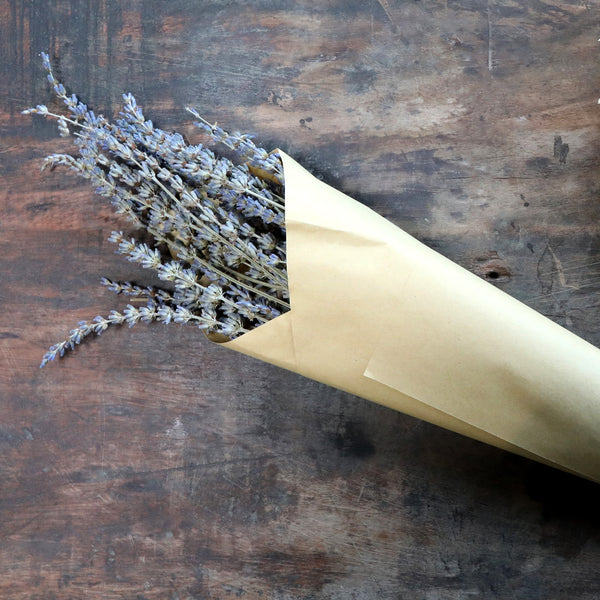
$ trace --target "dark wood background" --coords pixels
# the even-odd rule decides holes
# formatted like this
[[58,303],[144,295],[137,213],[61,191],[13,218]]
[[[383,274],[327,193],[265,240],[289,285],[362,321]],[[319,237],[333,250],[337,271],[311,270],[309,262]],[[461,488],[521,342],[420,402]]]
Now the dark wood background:
[[460,0],[184,1],[0,0],[0,178],[0,349],[0,597],[9,599],[216,599],[331,600],[596,599],[600,597],[600,487],[538,465],[207,343],[194,328],[156,325],[109,331],[60,363],[38,370],[41,355],[79,320],[123,306],[121,300],[97,285],[101,276],[139,280],[140,270],[116,256],[106,239],[112,229],[124,227],[84,183],[59,170],[41,175],[39,168],[44,155],[70,147],[48,123],[19,115],[29,105],[52,102],[38,53],[48,50],[64,83],[102,113],[116,114],[122,92],[133,91],[148,116],[161,126],[196,135],[183,106],[192,105],[212,121],[253,134],[268,148],[280,146],[323,179],[372,207],[432,247],[595,344],[600,345],[600,7],[597,0]]

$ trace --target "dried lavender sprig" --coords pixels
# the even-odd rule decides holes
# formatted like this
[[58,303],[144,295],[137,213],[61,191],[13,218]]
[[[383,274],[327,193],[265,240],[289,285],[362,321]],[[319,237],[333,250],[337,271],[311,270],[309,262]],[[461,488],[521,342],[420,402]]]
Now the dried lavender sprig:
[[[87,107],[78,102],[75,96],[67,96],[61,83],[57,84],[50,70],[49,77],[54,84],[56,93],[61,97],[74,114],[76,120],[67,120],[73,125],[78,125],[85,129],[93,129],[88,126],[82,125],[81,120],[90,122],[95,127],[100,124],[106,127],[111,128],[104,118],[95,116],[91,111],[87,111]],[[155,131],[150,121],[144,121],[141,111],[137,106],[132,96],[126,94],[125,97],[130,107],[126,103],[125,114],[130,115],[134,114],[137,124],[145,128],[146,131],[150,130]],[[167,134],[158,130],[164,140],[165,134],[171,138],[177,137],[180,141],[176,147],[172,139],[170,144],[162,144],[156,147],[157,151],[168,149],[171,144],[180,153],[184,153],[187,147],[182,144],[182,138],[177,134]],[[219,164],[213,166],[214,170],[220,169],[219,175],[211,174],[212,178],[223,182],[226,187],[230,183],[227,179],[227,167],[222,169],[223,164],[227,163],[226,159],[220,159]],[[107,138],[107,143],[112,142],[113,146],[111,149],[121,153],[120,157],[129,160],[133,159],[131,149],[117,144],[115,146],[115,140],[111,137]],[[60,119],[64,119],[64,116],[51,113],[44,105],[39,105],[35,108],[22,112],[27,113],[35,113]],[[240,173],[231,173],[231,178],[235,188],[238,184]],[[268,200],[252,189],[248,190],[244,187],[240,191],[248,191],[262,200]],[[166,170],[161,168],[161,172],[164,173],[163,179],[169,179],[173,176]],[[117,124],[123,125],[122,121],[118,121]],[[92,114],[92,118],[88,118],[88,114]],[[144,166],[136,162],[136,166]],[[122,128],[116,132],[123,132]],[[151,177],[155,177],[153,173],[150,173]],[[137,141],[140,138],[133,138]],[[243,169],[243,165],[238,168]],[[137,150],[134,146],[133,150]]]
[[[279,210],[284,210],[284,201],[282,197],[272,192],[261,180],[250,173],[247,164],[235,165],[223,157],[218,157],[201,145],[195,146],[187,146],[179,134],[169,134],[180,139],[173,144],[164,145],[164,132],[154,127],[151,121],[145,120],[141,111],[130,94],[124,94],[125,101],[123,116],[132,129],[132,134],[135,139],[155,152],[160,148],[164,153],[162,157],[168,164],[171,169],[205,183],[211,181],[219,188],[228,188],[238,193],[247,193]],[[255,152],[262,152],[269,160],[261,159],[260,168],[271,175],[279,184],[282,180],[281,163],[276,154],[268,155],[265,150],[252,145]],[[236,146],[215,136],[211,136],[216,141],[220,141],[231,149],[238,151],[242,149],[241,145]],[[199,118],[201,118],[195,110],[187,109]],[[202,161],[198,163],[199,154],[203,154]],[[125,128],[123,121],[119,121],[120,127]],[[231,174],[227,173],[227,169],[232,169]],[[231,137],[227,139],[237,140],[237,138]]]
[[[217,321],[215,317],[210,315],[198,315],[181,306],[174,308],[167,305],[149,301],[147,305],[139,308],[128,304],[122,313],[115,310],[111,311],[107,317],[97,316],[89,323],[85,321],[80,321],[77,327],[72,329],[68,338],[52,346],[43,356],[40,367],[44,367],[49,362],[63,356],[67,350],[72,350],[91,334],[101,335],[110,325],[118,325],[127,324],[130,328],[140,322],[149,323],[153,321],[157,321],[167,324],[172,322],[179,323],[186,323],[193,322],[201,329],[209,331],[213,330]],[[218,332],[227,331],[230,336],[247,332],[237,320],[227,317],[224,328],[222,323]]]
[[[93,131],[96,135],[103,130],[98,130],[98,126],[102,125],[109,130],[120,134],[125,130],[121,120],[116,123],[122,127],[117,130],[102,117],[94,115],[86,106],[79,102],[76,96],[67,96],[64,86],[57,82],[52,72],[47,55],[43,55],[44,65],[48,71],[48,77],[58,97],[62,99],[73,115],[74,119],[68,119],[62,115],[58,115],[49,111],[46,106],[42,105],[23,111],[24,114],[37,114],[56,118],[62,124],[69,124]],[[282,205],[275,203],[265,195],[265,190],[261,188],[257,191],[247,184],[240,187],[240,174],[232,173],[230,182],[227,178],[227,169],[223,165],[233,164],[222,158],[220,163],[212,166],[213,171],[208,171],[211,178],[226,187],[231,186],[235,189],[249,194],[263,201],[282,209]],[[144,120],[143,115],[131,94],[125,94],[124,115],[130,117],[130,122],[139,125],[147,132],[155,132],[152,123]],[[116,139],[105,134],[104,138],[110,150],[116,151],[118,155],[126,160],[133,160],[137,147],[129,148],[121,144],[116,143]],[[178,152],[184,152],[187,148],[182,142],[183,138],[177,134],[170,134],[157,130],[161,136],[176,136],[181,140],[175,147]],[[169,144],[155,145],[155,150],[159,152],[169,148]],[[163,169],[165,179],[171,178],[172,174]],[[158,184],[162,183],[151,173]],[[136,163],[136,167],[140,167],[140,163]],[[138,142],[140,138],[133,138]],[[147,158],[142,155],[142,159]]]
[[[133,238],[126,240],[121,232],[112,232],[108,240],[119,245],[118,253],[125,255],[130,261],[139,263],[142,267],[155,270],[160,279],[175,282],[176,287],[188,287],[202,286],[198,281],[198,277],[193,268],[185,269],[181,263],[176,261],[170,261],[163,263],[161,255],[157,248],[152,249],[145,243],[137,243]],[[205,269],[204,274],[213,283],[223,279],[231,278],[228,274],[196,256],[189,258],[189,263],[193,261],[194,265],[201,264]],[[258,285],[265,283],[242,274],[238,273],[237,286],[256,293],[256,288],[244,283],[249,280]],[[263,291],[259,295],[276,304],[280,305],[284,310],[289,308],[289,303]]]
[[100,280],[100,283],[116,294],[121,294],[127,296],[146,300],[151,299],[161,304],[167,304],[173,302],[173,296],[167,291],[151,286],[147,286],[143,288],[128,281],[120,282],[111,280],[105,277]]
[[[141,150],[135,146],[131,148],[117,141],[110,135],[103,136],[109,149],[113,151],[121,158],[131,163],[139,169],[170,197],[180,211],[186,214],[186,206],[180,202],[177,196],[167,187],[167,183],[171,184],[177,192],[183,192],[183,186],[178,179],[170,170],[163,167],[159,169],[159,163],[153,160],[152,165],[157,167],[148,169],[151,160]],[[232,243],[218,230],[208,228],[208,241],[217,241],[227,247],[237,259],[247,262],[255,273],[260,272],[268,278],[272,277],[277,284],[273,287],[286,288],[286,282],[287,278],[284,273],[271,269],[273,261],[267,260],[262,263],[257,261],[251,246],[246,245],[236,236],[237,245]],[[217,207],[212,215],[209,210],[202,211],[208,220],[219,226],[222,222],[215,216],[219,214],[226,224],[229,216],[225,214]],[[206,231],[206,224],[196,215],[188,210],[187,214],[193,222],[189,225],[201,233]],[[127,174],[122,165],[112,165],[110,173]],[[217,180],[227,181],[227,170],[223,169]],[[252,216],[261,216],[266,223],[271,221],[259,212]],[[135,185],[138,181],[125,179],[125,183]],[[47,111],[45,116],[56,116]],[[76,162],[74,167],[78,167],[80,163]],[[91,129],[84,125],[82,129]],[[95,118],[96,124],[100,120]],[[273,212],[267,209],[268,214]],[[256,196],[252,191],[246,190]],[[84,135],[79,136],[85,139]],[[141,114],[136,110],[136,114]],[[70,122],[75,125],[74,121]]]
[[205,119],[194,109],[186,106],[186,110],[199,120],[193,124],[202,129],[215,141],[223,144],[232,150],[240,152],[248,156],[252,164],[272,174],[279,183],[283,184],[283,173],[281,163],[274,154],[268,152],[263,148],[256,146],[249,135],[237,132],[229,133],[224,130],[216,124],[211,124]]
[[[254,301],[249,293],[240,286],[232,287],[226,291],[213,282],[207,286],[200,283],[197,278],[197,274],[191,269],[184,268],[181,263],[175,261],[163,262],[159,252],[155,249],[151,249],[145,244],[138,243],[133,239],[126,239],[121,232],[113,232],[108,240],[119,245],[118,252],[126,256],[130,261],[139,263],[145,268],[155,269],[159,278],[165,281],[173,282],[176,292],[169,298],[162,297],[164,302],[171,302],[186,306],[195,305],[203,309],[212,308],[220,308],[226,315],[238,310],[245,318],[262,323],[281,314],[281,311],[267,304]],[[139,295],[144,295],[153,298],[156,293],[152,290],[151,294],[135,286],[134,291]],[[116,286],[111,282],[112,288],[120,294],[123,290],[123,285]],[[129,288],[125,288],[126,293],[131,294]]]
[[[251,176],[246,163],[238,165],[223,157],[217,157],[201,145],[188,147],[180,134],[168,134],[154,127],[151,121],[146,121],[132,94],[124,94],[123,98],[125,102],[122,114],[125,120],[116,121],[122,130],[127,129],[127,124],[133,126],[132,137],[146,146],[152,146],[158,137],[167,135],[177,140],[169,145],[154,146],[155,151],[162,150],[162,157],[174,171],[182,170],[188,176],[190,171],[183,169],[186,162],[197,168],[194,174],[217,183],[218,187],[230,188],[240,193],[248,193],[281,210],[285,209],[283,197],[275,195],[280,202],[273,200],[273,194],[259,178]],[[281,162],[275,154],[269,155],[267,151],[254,145],[247,136],[239,134],[226,134],[219,127],[219,131],[228,136],[226,141],[215,135],[210,136],[216,141],[220,141],[230,148],[241,154],[253,153],[258,161],[262,160],[261,168],[273,177],[279,177],[279,184],[282,185]],[[195,110],[187,109],[205,123],[207,123]],[[200,166],[195,160],[202,154],[202,162]],[[264,162],[264,157],[269,157],[269,163]]]
[[233,338],[289,309],[285,260],[285,226],[281,185],[281,163],[275,156],[254,145],[248,136],[227,133],[204,122],[213,138],[247,157],[248,164],[236,164],[200,145],[190,147],[180,135],[160,130],[144,117],[133,96],[125,95],[122,117],[113,123],[94,113],[74,95],[69,95],[53,74],[48,56],[43,54],[43,62],[55,93],[67,107],[69,116],[52,113],[43,104],[23,112],[56,118],[60,136],[73,135],[80,154],[78,158],[65,154],[51,155],[43,167],[65,166],[91,181],[99,194],[110,198],[119,213],[123,213],[136,227],[144,229],[155,238],[156,247],[131,240],[132,247],[123,252],[129,259],[154,270],[161,280],[170,282],[174,289],[144,288],[128,282],[120,283],[105,279],[101,282],[114,292],[143,299],[148,303],[138,309],[129,304],[122,313],[113,310],[108,317],[96,317],[92,323],[81,322],[64,341],[52,347],[43,358],[42,365],[73,348],[92,332],[99,334],[113,324],[135,324],[140,321],[193,322],[206,331],[221,333]]
[[[261,271],[263,276],[271,278],[285,288],[287,278],[278,271],[273,269],[271,260],[256,260],[255,252],[252,244],[245,243],[242,237],[237,235],[236,228],[231,226],[232,215],[217,207],[212,212],[208,209],[203,212],[208,220],[219,227],[218,231],[209,229],[209,241],[217,241],[225,246],[232,252],[232,256],[247,262],[253,270]],[[224,159],[221,163],[213,164],[213,170],[220,169],[220,174],[216,175],[214,171],[208,179],[219,182],[223,187],[231,187],[233,182],[240,182],[247,174]],[[170,195],[177,206],[184,212],[187,208],[185,204],[180,204],[179,199],[167,188],[163,182],[168,183],[178,192],[184,192],[183,182],[177,175],[173,175],[170,169],[162,167],[157,175],[151,172],[150,175],[165,192]],[[125,114],[129,117],[128,124],[143,127],[145,123],[142,113],[131,95],[124,95],[127,102],[125,106]],[[246,177],[245,183],[240,183],[242,192],[257,196],[265,200],[264,196],[253,191]],[[193,213],[189,213],[197,229],[200,233],[206,230],[209,224],[201,222]],[[161,153],[161,158],[166,161],[168,166],[173,167],[174,160]],[[184,153],[185,147],[178,139],[176,148],[179,153]],[[117,123],[127,129],[127,124],[123,125],[121,121]],[[134,135],[133,139],[140,141],[140,137]],[[141,143],[145,143],[145,137],[142,137]],[[263,216],[263,221],[269,220]]]

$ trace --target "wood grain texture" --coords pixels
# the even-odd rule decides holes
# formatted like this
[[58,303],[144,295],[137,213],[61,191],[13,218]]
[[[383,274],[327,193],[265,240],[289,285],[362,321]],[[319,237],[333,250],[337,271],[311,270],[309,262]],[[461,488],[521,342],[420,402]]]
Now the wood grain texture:
[[383,214],[432,247],[595,344],[600,346],[600,143],[598,1],[423,0],[227,1],[0,0],[0,247],[0,597],[13,599],[215,599],[332,600],[597,599],[600,595],[599,487],[532,463],[209,344],[192,328],[152,325],[108,332],[64,361],[39,371],[41,354],[79,320],[122,306],[119,300],[97,284],[102,275],[145,282],[138,268],[121,260],[106,241],[111,229],[124,227],[85,184],[62,172],[38,173],[42,156],[68,147],[51,124],[19,115],[23,107],[52,102],[37,54],[48,50],[64,83],[100,112],[117,113],[121,92],[130,91],[158,125],[196,136],[183,108],[188,104],[224,126],[256,134],[263,145],[283,148],[320,177]]

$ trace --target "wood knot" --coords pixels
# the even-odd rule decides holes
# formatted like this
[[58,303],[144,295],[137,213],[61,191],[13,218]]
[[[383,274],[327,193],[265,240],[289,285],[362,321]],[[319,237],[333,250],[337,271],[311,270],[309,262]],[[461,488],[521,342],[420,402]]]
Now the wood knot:
[[486,256],[481,256],[476,258],[473,272],[477,275],[493,283],[500,283],[510,280],[511,276],[510,270],[503,259],[498,256],[497,252],[492,251]]

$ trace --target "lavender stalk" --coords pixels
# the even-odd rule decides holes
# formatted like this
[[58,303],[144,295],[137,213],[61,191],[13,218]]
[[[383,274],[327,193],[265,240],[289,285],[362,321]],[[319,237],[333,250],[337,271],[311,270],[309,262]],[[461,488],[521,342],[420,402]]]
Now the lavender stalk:
[[22,112],[56,119],[60,136],[73,137],[78,155],[54,154],[47,157],[42,168],[66,167],[92,183],[97,194],[110,200],[118,214],[123,214],[134,227],[153,239],[152,245],[116,231],[109,238],[126,259],[154,271],[161,284],[155,287],[141,287],[129,282],[117,282],[104,278],[101,283],[114,292],[144,301],[146,306],[127,305],[121,312],[112,310],[106,317],[96,316],[91,322],[81,321],[64,340],[52,346],[43,357],[41,366],[73,349],[92,333],[99,335],[111,325],[134,325],[140,322],[192,323],[209,334],[218,334],[232,340],[290,309],[286,265],[286,249],[282,165],[277,155],[255,145],[248,135],[226,132],[216,125],[211,125],[192,109],[187,109],[198,120],[195,124],[213,139],[235,153],[239,159],[234,161],[201,144],[189,145],[180,134],[161,130],[145,117],[131,94],[125,94],[122,113],[114,123],[93,112],[74,95],[68,95],[64,86],[55,77],[47,54],[42,54],[43,63],[54,92],[67,108],[66,114],[54,114],[43,104]]

